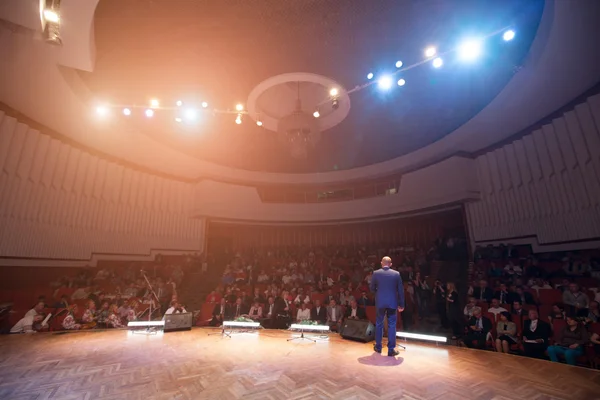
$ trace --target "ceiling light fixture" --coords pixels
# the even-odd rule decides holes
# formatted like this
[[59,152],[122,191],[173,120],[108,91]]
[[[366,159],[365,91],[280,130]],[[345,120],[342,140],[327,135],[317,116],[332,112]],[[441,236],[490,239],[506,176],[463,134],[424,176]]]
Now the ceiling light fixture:
[[131,109],[127,108],[124,108],[123,110],[123,114],[126,116],[130,116],[131,114]]
[[427,48],[426,48],[424,52],[424,53],[427,58],[430,58],[436,55],[437,51],[435,47],[431,46]]
[[236,110],[239,111],[243,111],[244,109],[244,108],[243,104],[237,104],[236,106]]
[[403,62],[399,60],[395,63],[396,68],[401,68],[403,66]]
[[505,41],[509,41],[513,39],[514,39],[515,35],[515,31],[513,30],[508,30],[504,32],[503,36],[503,40]]
[[145,112],[145,116],[148,118],[152,118],[154,115],[154,110],[150,109],[146,109]]
[[313,117],[315,118],[319,118],[320,117],[320,113],[319,110],[315,110],[313,113]]
[[242,114],[237,114],[237,116],[235,122],[236,124],[240,125],[242,122]]
[[160,104],[159,100],[157,99],[151,99],[150,102],[150,106],[153,108],[158,108]]
[[438,57],[433,60],[432,64],[434,68],[440,68],[443,64],[443,59],[439,57]]

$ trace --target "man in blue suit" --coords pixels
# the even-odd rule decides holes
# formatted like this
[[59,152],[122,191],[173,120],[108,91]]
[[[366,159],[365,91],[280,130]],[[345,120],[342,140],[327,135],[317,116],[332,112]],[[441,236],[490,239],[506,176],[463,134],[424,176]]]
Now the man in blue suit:
[[381,269],[374,271],[370,286],[371,291],[375,293],[377,314],[376,319],[376,342],[374,346],[374,351],[381,353],[384,322],[384,318],[387,314],[388,326],[388,356],[395,357],[400,353],[395,349],[396,345],[396,332],[397,310],[401,313],[404,309],[405,303],[403,284],[399,272],[390,269],[392,262],[391,258],[386,256],[381,261]]

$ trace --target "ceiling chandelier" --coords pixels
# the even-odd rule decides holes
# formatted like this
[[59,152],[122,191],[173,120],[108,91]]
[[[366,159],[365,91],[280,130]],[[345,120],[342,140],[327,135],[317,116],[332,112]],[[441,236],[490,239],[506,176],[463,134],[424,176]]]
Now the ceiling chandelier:
[[297,97],[295,110],[290,114],[282,118],[278,122],[278,135],[281,142],[289,148],[292,157],[299,159],[305,159],[308,154],[309,148],[314,147],[320,140],[321,134],[317,120],[314,116],[308,114],[303,111],[300,95],[300,82],[297,82]]

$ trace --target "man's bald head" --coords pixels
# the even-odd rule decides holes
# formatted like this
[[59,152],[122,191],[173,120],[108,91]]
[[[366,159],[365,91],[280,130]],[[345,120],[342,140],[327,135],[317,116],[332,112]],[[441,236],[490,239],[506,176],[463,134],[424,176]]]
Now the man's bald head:
[[386,256],[382,258],[381,263],[382,267],[387,266],[389,266],[388,267],[392,265],[392,261],[390,257]]

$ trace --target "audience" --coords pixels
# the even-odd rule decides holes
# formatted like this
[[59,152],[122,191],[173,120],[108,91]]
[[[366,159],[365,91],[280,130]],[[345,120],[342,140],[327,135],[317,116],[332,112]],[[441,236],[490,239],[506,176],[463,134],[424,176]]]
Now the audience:
[[549,343],[549,339],[552,334],[551,328],[549,324],[539,319],[538,312],[535,310],[529,310],[528,315],[528,319],[524,322],[522,335],[523,337],[523,342],[524,352],[526,356],[534,358],[543,358]]
[[576,365],[576,359],[584,353],[583,346],[589,341],[589,335],[587,331],[577,320],[574,316],[567,316],[566,321],[566,326],[559,332],[554,345],[548,347],[547,351],[551,361],[558,362],[560,355],[564,357],[567,364],[572,365]]
[[468,325],[469,333],[465,337],[463,341],[467,347],[483,349],[485,347],[488,336],[492,328],[492,324],[490,320],[482,315],[481,307],[475,307],[473,310],[473,316],[469,320]]
[[511,321],[511,315],[507,311],[503,311],[499,313],[499,321],[497,322],[496,335],[497,333],[496,346],[496,351],[500,353],[509,353],[509,349],[511,345],[515,345],[518,341],[517,336],[517,328],[515,323]]

